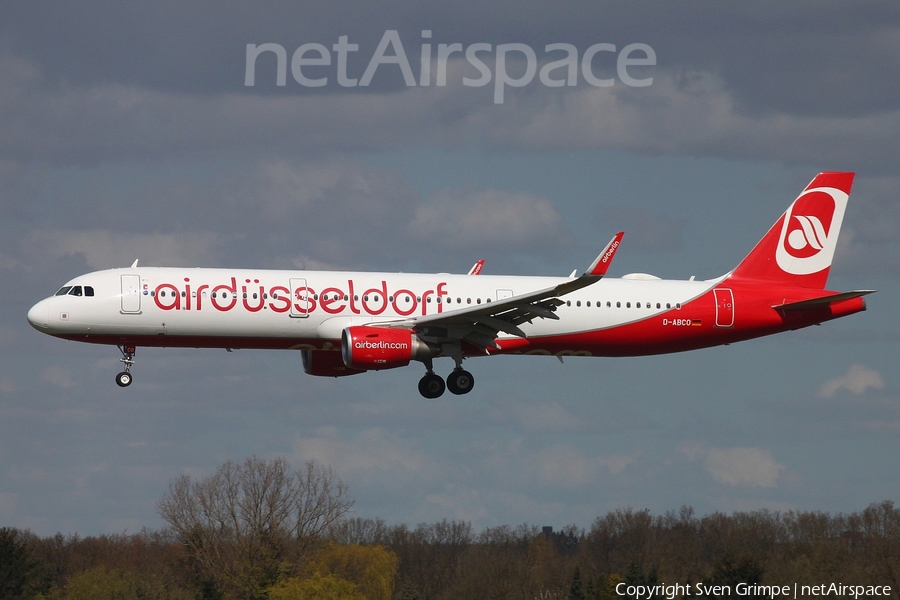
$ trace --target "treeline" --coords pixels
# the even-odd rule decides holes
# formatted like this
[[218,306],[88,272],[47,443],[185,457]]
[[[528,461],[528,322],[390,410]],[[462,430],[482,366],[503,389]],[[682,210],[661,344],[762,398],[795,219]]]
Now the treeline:
[[[756,511],[698,516],[688,506],[659,516],[644,510],[620,509],[597,518],[587,530],[571,525],[557,531],[532,525],[504,526],[475,531],[470,523],[458,520],[418,525],[390,525],[379,519],[352,518],[346,489],[330,470],[310,463],[295,472],[282,460],[249,459],[242,464],[226,463],[210,478],[197,481],[184,477],[174,481],[158,506],[169,527],[159,531],[82,538],[76,535],[43,537],[9,528],[0,529],[0,599],[95,600],[229,599],[248,600],[451,600],[516,599],[609,600],[629,597],[628,586],[668,584],[730,586],[732,599],[738,583],[773,585],[819,585],[832,583],[891,586],[891,597],[900,598],[900,510],[889,500],[852,514]],[[748,594],[740,598],[770,597],[765,594]]]

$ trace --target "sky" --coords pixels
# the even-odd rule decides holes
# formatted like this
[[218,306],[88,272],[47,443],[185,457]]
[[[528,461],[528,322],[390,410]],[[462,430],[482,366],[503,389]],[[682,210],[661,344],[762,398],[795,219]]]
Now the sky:
[[[164,526],[155,504],[182,472],[203,478],[225,461],[284,456],[298,466],[310,459],[332,467],[350,488],[356,515],[409,524],[461,518],[479,527],[521,524],[589,527],[594,518],[619,507],[647,508],[657,515],[689,504],[700,514],[760,509],[850,512],[900,497],[900,392],[897,303],[900,286],[900,4],[887,2],[611,2],[592,0],[447,3],[165,0],[140,4],[96,0],[67,4],[38,1],[4,3],[0,17],[0,525],[29,529],[41,535],[123,533]],[[463,272],[483,257],[486,274],[566,275],[585,268],[616,230],[627,234],[609,276],[641,271],[667,278],[714,278],[734,267],[818,171],[857,172],[829,283],[830,290],[875,289],[867,312],[801,331],[685,354],[638,358],[493,357],[466,362],[477,383],[471,394],[424,401],[416,390],[419,366],[338,379],[307,377],[296,351],[138,349],[132,387],[117,388],[118,350],[41,336],[24,319],[29,307],[78,274],[132,264],[250,268]],[[274,50],[259,53],[249,86],[248,52],[284,48],[283,86]]]

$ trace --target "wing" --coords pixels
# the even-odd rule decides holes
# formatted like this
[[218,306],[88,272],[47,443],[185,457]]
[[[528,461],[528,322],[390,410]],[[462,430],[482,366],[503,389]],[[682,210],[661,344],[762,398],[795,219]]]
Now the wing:
[[424,339],[439,343],[465,341],[483,349],[500,347],[495,342],[496,335],[501,332],[520,337],[527,337],[519,326],[524,323],[531,323],[536,318],[557,320],[556,309],[565,303],[560,297],[597,282],[605,275],[625,233],[619,231],[583,274],[549,288],[500,300],[487,304],[463,308],[446,312],[373,325],[379,326],[411,328],[418,332]]

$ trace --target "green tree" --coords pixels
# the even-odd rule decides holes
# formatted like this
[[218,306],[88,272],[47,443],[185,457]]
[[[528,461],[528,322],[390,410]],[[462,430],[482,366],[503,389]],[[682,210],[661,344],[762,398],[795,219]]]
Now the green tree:
[[344,545],[329,543],[312,558],[307,568],[324,575],[333,575],[341,579],[352,582],[368,600],[390,600],[393,595],[395,578],[399,565],[399,560],[395,554],[381,546]]
[[[724,585],[734,590],[738,583],[757,584],[761,582],[763,569],[753,557],[746,555],[739,559],[735,559],[729,552],[719,558],[714,567],[712,575],[706,582],[707,585]],[[745,595],[744,598],[755,599],[757,595]]]
[[271,588],[268,595],[268,600],[369,600],[353,583],[333,575],[323,575],[316,573],[311,577],[303,579],[299,578],[291,578],[283,580]]
[[1,528],[0,533],[0,598],[7,599],[14,599],[23,597],[33,592],[38,582],[38,564],[29,551],[20,532],[11,528]]
[[568,594],[567,600],[586,600],[587,598],[583,582],[581,576],[580,568],[576,566]]
[[130,575],[116,570],[110,570],[100,567],[83,571],[72,577],[62,590],[57,590],[50,596],[50,600],[139,600],[140,596],[138,594],[135,583]]

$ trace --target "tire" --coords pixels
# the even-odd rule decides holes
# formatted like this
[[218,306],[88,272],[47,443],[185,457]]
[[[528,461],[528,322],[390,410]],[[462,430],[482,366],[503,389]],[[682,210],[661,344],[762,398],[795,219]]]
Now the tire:
[[120,387],[128,387],[132,382],[132,376],[127,372],[121,372],[116,375],[116,384]]
[[430,399],[434,399],[439,397],[445,392],[445,385],[442,378],[432,373],[433,374],[427,374],[421,378],[418,384],[418,390],[423,397]]
[[474,386],[474,379],[471,373],[463,369],[459,369],[453,371],[447,378],[447,387],[452,394],[459,395],[466,394],[472,390]]

